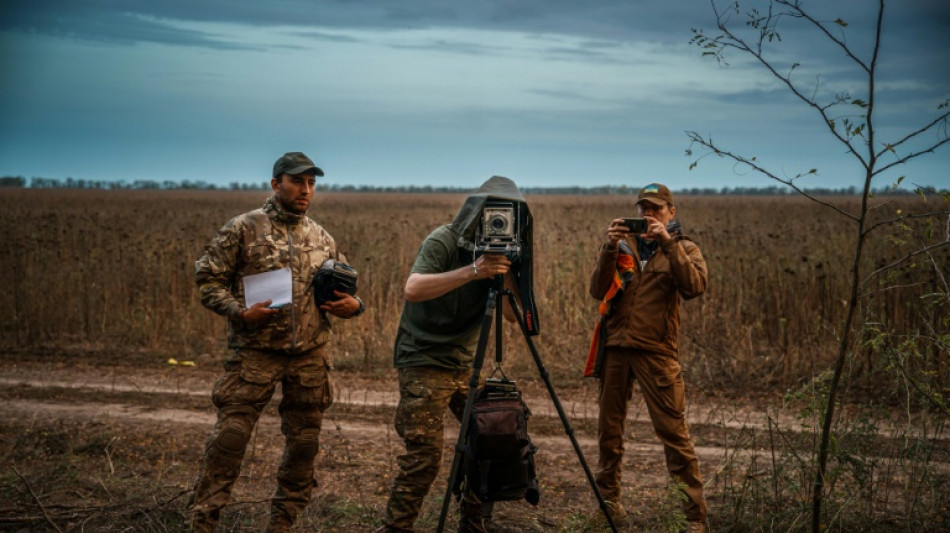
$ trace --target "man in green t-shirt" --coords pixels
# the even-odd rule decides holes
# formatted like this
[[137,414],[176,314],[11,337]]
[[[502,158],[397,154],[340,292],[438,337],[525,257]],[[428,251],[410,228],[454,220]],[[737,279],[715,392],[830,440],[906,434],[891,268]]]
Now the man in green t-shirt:
[[[425,497],[439,472],[444,438],[443,423],[446,406],[461,421],[468,392],[472,364],[493,278],[503,274],[507,288],[516,284],[511,260],[502,253],[485,253],[475,257],[475,235],[483,207],[488,199],[525,203],[513,180],[496,176],[483,183],[477,192],[468,197],[453,223],[436,228],[422,243],[404,290],[406,298],[394,347],[394,364],[399,376],[400,398],[394,420],[395,428],[405,444],[406,452],[397,459],[400,470],[393,484],[381,532],[411,532]],[[460,510],[459,532],[485,532],[483,505],[470,494],[463,494]],[[509,304],[503,303],[503,313],[509,322],[517,319]]]

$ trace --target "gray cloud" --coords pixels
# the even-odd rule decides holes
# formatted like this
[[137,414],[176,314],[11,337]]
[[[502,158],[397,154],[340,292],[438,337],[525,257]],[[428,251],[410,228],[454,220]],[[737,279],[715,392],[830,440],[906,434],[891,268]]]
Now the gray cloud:
[[[636,40],[663,43],[684,43],[689,39],[688,28],[714,29],[712,6],[708,0],[667,1],[645,0],[481,0],[477,2],[447,2],[443,0],[357,0],[274,0],[267,2],[247,2],[227,0],[7,0],[0,4],[0,29],[46,33],[96,41],[147,42],[216,48],[238,48],[242,46],[199,32],[174,29],[162,21],[235,23],[256,26],[305,26],[362,29],[470,28],[535,33],[554,33],[593,38],[599,46],[610,46],[610,42]],[[900,4],[887,5],[886,30],[896,36],[910,35],[915,40],[926,39],[937,52],[947,51],[946,35],[950,30],[950,3],[943,0],[909,0]],[[867,0],[839,0],[833,3],[805,1],[805,8],[815,11],[821,21],[842,17],[853,27],[872,27],[874,10]],[[905,38],[899,36],[892,45],[898,50]],[[724,0],[716,0],[723,9],[730,4]],[[755,1],[743,1],[742,6],[753,5]],[[789,26],[788,33],[800,31]]]
[[[0,2],[0,57],[19,77],[0,84],[0,110],[7,120],[0,137],[0,157],[6,172],[55,176],[115,173],[125,162],[178,178],[196,172],[221,173],[223,169],[200,166],[210,161],[241,159],[227,174],[237,176],[272,154],[303,143],[335,158],[336,174],[387,180],[438,180],[453,172],[495,172],[491,165],[550,185],[588,175],[613,182],[613,176],[659,175],[685,169],[683,129],[703,130],[762,155],[809,141],[821,148],[832,143],[808,130],[814,119],[786,90],[775,88],[766,72],[733,54],[734,65],[718,72],[688,43],[692,26],[715,32],[710,0],[398,0],[4,0]],[[877,96],[891,106],[877,108],[893,127],[920,126],[950,86],[950,53],[946,37],[950,29],[950,3],[943,0],[889,2]],[[841,66],[841,51],[817,51],[818,38],[788,21],[787,31],[775,48],[777,61],[802,61],[802,76],[860,91],[861,80]],[[851,24],[843,35],[864,55],[873,21],[872,0],[803,0],[826,21],[841,16]],[[320,75],[274,90],[267,80],[284,78],[300,63],[321,67]],[[944,177],[948,150],[927,162]],[[477,76],[463,87],[441,72]],[[446,52],[454,56],[392,51],[396,49]],[[793,153],[817,159],[813,145]],[[303,47],[318,52],[309,55],[281,53]],[[48,34],[96,44],[45,39]],[[129,50],[134,43],[166,44]],[[405,176],[392,176],[393,167],[403,169]],[[495,30],[504,34],[452,30]],[[256,53],[219,53],[237,49]],[[52,149],[61,157],[44,157]]]
[[359,43],[361,40],[348,35],[334,34],[324,32],[312,31],[304,31],[300,32],[294,32],[295,35],[309,39],[320,41],[342,43]]
[[379,0],[351,1],[276,0],[264,3],[221,0],[48,0],[6,0],[0,7],[0,29],[46,33],[100,41],[136,41],[211,47],[229,46],[212,37],[194,32],[171,33],[154,21],[219,22],[263,26],[286,25],[365,29],[415,29],[441,27],[570,34],[609,39],[637,37],[655,40],[668,40],[676,28],[674,40],[682,41],[682,28],[703,19],[697,15],[694,21],[684,20],[681,7],[665,6],[666,2],[651,2],[620,0],[595,0],[582,3],[570,0],[494,0],[448,3],[443,0],[405,0],[398,2]]
[[62,9],[58,6],[54,8],[44,7],[45,2],[31,3],[25,6],[18,0],[14,0],[0,8],[0,30],[12,30],[99,42],[126,44],[139,43],[151,43],[230,50],[244,50],[254,48],[246,44],[222,41],[202,32],[178,28],[169,22],[173,19],[161,18],[158,14],[139,11],[105,10],[87,9],[82,5],[73,5],[69,2]]
[[511,51],[509,48],[480,43],[468,42],[456,40],[438,39],[414,44],[390,44],[390,48],[406,50],[427,50],[469,55],[483,55],[487,54],[496,55],[502,53]]
[[716,97],[716,101],[729,104],[750,105],[762,105],[771,106],[797,103],[798,101],[786,88],[777,88],[769,90],[747,90],[722,94]]

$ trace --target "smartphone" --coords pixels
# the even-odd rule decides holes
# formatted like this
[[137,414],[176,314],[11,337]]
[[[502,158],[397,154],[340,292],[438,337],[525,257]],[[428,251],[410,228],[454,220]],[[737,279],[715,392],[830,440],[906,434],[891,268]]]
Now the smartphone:
[[647,232],[648,226],[647,220],[643,218],[633,217],[629,218],[625,217],[623,219],[624,225],[628,227],[631,233],[636,234],[642,234]]

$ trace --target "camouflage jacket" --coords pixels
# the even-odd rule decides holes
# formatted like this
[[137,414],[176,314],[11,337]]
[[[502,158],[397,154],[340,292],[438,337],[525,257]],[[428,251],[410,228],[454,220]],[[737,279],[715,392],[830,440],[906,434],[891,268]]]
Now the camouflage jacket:
[[[235,217],[225,224],[205,247],[205,254],[195,262],[197,282],[202,303],[205,307],[229,319],[228,347],[267,350],[281,350],[293,353],[304,352],[328,341],[331,326],[324,312],[320,312],[313,298],[312,282],[315,274],[325,260],[331,258],[341,261],[346,260],[337,250],[334,240],[322,227],[305,215],[294,215],[282,209],[272,196],[263,207]],[[290,266],[293,283],[293,303],[263,322],[249,324],[240,319],[245,307],[243,277]]]

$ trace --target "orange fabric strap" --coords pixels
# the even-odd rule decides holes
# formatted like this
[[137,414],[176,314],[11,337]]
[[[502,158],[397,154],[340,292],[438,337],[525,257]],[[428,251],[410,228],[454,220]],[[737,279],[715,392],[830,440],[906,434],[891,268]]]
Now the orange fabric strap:
[[[611,301],[623,287],[623,275],[634,270],[635,265],[633,256],[625,253],[618,253],[617,260],[617,266],[615,270],[611,284],[598,308],[598,311],[601,317],[606,316]],[[595,325],[593,336],[589,350],[584,372],[584,377],[596,377],[597,366],[598,349],[600,342],[602,320]]]

